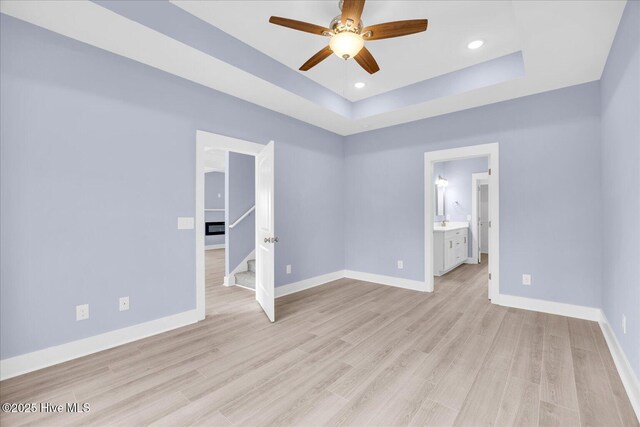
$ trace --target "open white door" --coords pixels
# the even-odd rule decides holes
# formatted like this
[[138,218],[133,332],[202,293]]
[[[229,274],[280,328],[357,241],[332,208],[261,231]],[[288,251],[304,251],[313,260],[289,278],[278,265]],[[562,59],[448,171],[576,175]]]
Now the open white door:
[[277,241],[274,232],[274,143],[270,142],[256,157],[256,198],[256,284],[255,291],[256,299],[263,309],[271,322],[275,322],[275,287],[274,256],[275,250],[274,246]]

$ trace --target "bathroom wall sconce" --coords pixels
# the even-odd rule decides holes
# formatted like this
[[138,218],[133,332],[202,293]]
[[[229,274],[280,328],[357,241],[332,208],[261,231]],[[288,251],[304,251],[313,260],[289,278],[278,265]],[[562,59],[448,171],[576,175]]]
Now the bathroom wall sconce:
[[447,180],[440,176],[438,176],[438,178],[436,182],[436,185],[439,187],[446,187],[448,184],[448,180]]

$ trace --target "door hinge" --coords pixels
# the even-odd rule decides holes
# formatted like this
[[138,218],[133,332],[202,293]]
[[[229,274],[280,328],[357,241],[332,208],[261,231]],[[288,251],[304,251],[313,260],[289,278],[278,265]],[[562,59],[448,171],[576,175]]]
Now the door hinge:
[[492,173],[491,168],[489,168],[488,173],[488,175],[491,175]]
[[491,221],[489,221],[488,223],[489,229],[491,226]]
[[489,280],[491,280],[492,276],[490,272],[489,274],[488,277],[489,275]]

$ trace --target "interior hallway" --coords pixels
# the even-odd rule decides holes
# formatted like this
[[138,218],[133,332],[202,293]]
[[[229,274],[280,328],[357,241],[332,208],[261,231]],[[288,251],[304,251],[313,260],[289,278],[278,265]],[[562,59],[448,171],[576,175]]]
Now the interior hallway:
[[436,292],[429,294],[346,279],[277,299],[277,322],[270,325],[248,289],[222,287],[224,250],[206,251],[207,317],[205,321],[0,383],[2,402],[89,402],[92,410],[84,414],[1,414],[2,426],[37,421],[43,425],[63,424],[190,425],[464,425],[587,425],[638,425],[597,323],[491,305],[487,299],[486,265],[465,265],[436,280]]

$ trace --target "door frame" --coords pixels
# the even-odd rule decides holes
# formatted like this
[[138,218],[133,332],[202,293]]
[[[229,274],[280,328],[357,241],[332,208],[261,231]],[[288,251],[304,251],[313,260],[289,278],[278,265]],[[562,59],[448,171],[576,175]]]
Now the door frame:
[[489,281],[489,299],[497,301],[499,294],[499,196],[499,142],[477,145],[427,152],[424,153],[424,180],[425,184],[424,191],[425,245],[425,285],[426,291],[433,292],[434,288],[433,265],[433,232],[435,197],[435,184],[433,180],[434,164],[438,162],[467,159],[477,157],[488,157],[488,166],[491,172],[489,179],[489,209],[492,223],[489,232],[489,250],[491,254],[489,261],[489,271],[491,279]]
[[[196,260],[195,264],[196,274],[196,308],[198,320],[203,320],[206,314],[205,299],[205,239],[204,232],[205,222],[204,161],[205,146],[220,150],[255,156],[263,150],[266,145],[199,130],[196,133],[195,196],[195,240]],[[256,215],[268,208],[258,202],[256,197]],[[256,251],[256,258],[260,256]]]
[[471,261],[474,263],[479,263],[480,261],[479,239],[480,235],[478,227],[479,205],[478,191],[480,185],[489,185],[489,176],[487,172],[483,172],[481,173],[473,173],[471,180],[472,207],[471,222],[470,226],[472,234],[472,252]]

